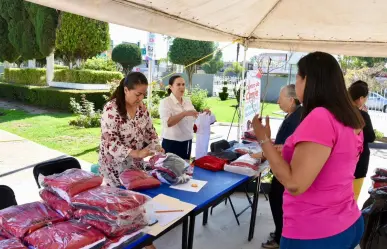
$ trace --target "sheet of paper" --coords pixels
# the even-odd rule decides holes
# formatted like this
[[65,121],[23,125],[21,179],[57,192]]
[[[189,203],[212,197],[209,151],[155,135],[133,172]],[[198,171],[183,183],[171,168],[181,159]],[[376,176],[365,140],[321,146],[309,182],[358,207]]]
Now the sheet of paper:
[[180,217],[173,220],[168,223],[169,224],[164,225],[164,223],[168,221],[168,219],[170,220],[174,217],[168,216],[166,217],[168,218],[162,218],[161,223],[160,221],[152,226],[150,226],[148,231],[146,232],[152,236],[156,236],[175,223],[179,218],[184,216],[186,215],[196,207],[195,205],[189,203],[183,202],[178,199],[162,194],[160,194],[155,197],[154,197],[152,201],[154,204],[154,210],[158,210],[158,208],[162,208],[166,207],[166,208],[175,210],[180,209],[181,209],[185,211],[179,213]]
[[176,189],[184,191],[194,192],[198,192],[206,185],[207,181],[203,181],[194,179],[190,179],[187,183],[175,185],[171,185],[170,188]]
[[[155,214],[156,217],[158,221],[158,224],[163,227],[172,222],[180,218],[185,215],[184,210],[171,207],[155,202],[153,202],[153,207]],[[158,211],[168,211],[171,210],[183,210],[183,211],[176,212],[156,213]]]

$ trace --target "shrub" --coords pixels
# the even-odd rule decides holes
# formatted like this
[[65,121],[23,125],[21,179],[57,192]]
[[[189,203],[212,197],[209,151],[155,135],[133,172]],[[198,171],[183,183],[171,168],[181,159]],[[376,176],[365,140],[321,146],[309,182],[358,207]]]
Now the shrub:
[[58,65],[54,65],[54,69],[56,70],[65,69],[69,69],[69,67],[68,66]]
[[26,69],[14,68],[6,68],[4,71],[4,78],[7,83],[12,83],[24,85],[30,85],[43,86],[47,85],[46,82],[46,69],[40,68],[31,69],[27,68]]
[[375,129],[374,130],[376,138],[377,139],[383,139],[384,137],[384,133]]
[[208,107],[206,101],[206,100],[208,96],[208,91],[204,89],[200,89],[199,86],[197,86],[192,89],[192,90],[190,98],[193,105],[198,112],[202,111]]
[[97,109],[102,109],[106,102],[103,96],[110,93],[107,91],[96,91],[74,90],[60,89],[48,87],[28,86],[10,84],[4,83],[0,83],[0,96],[5,98],[39,106],[61,110],[70,111],[70,98],[75,98],[75,100],[80,101],[81,99],[81,95],[85,94],[87,99],[94,104]]
[[[101,71],[89,70],[78,70],[64,69],[54,70],[54,81],[61,82],[77,83],[98,84],[105,84],[108,82],[115,80],[121,80],[123,77],[122,73],[118,72]],[[42,68],[28,69],[12,68],[10,69],[5,69],[4,78],[7,83],[12,83],[24,85],[46,86],[46,69]]]
[[99,71],[91,70],[75,70],[65,69],[63,70],[59,70],[55,71],[54,81],[59,82],[79,83],[96,84],[105,84],[111,81],[116,80],[121,80],[123,77],[122,73],[118,72]]
[[75,119],[70,121],[69,123],[70,125],[85,128],[100,127],[101,111],[99,110],[95,111],[94,103],[91,102],[86,99],[86,95],[82,93],[81,97],[81,101],[77,102],[75,98],[71,97],[70,100],[70,108],[73,112],[73,113],[77,115]]
[[99,71],[117,71],[117,66],[115,62],[109,59],[97,58],[94,57],[94,58],[86,60],[87,61],[83,64],[82,69],[96,70]]
[[219,98],[222,100],[220,101],[224,101],[227,100],[229,95],[228,92],[228,88],[227,86],[228,82],[226,81],[224,81],[223,85],[225,86],[222,88],[222,92],[219,93]]

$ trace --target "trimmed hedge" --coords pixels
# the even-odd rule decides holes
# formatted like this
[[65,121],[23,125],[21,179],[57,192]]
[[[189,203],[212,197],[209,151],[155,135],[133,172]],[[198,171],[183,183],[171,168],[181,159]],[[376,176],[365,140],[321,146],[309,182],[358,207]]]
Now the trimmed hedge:
[[57,70],[62,69],[69,69],[69,67],[68,66],[56,65],[55,63],[54,68],[55,70],[59,69]]
[[[117,72],[86,70],[60,69],[56,69],[54,72],[54,81],[61,82],[77,83],[96,84],[105,84],[108,82],[116,80],[121,80],[123,77],[122,73]],[[4,72],[4,76],[5,82],[9,83],[13,83],[22,85],[46,86],[46,69],[44,68],[27,69],[13,68],[7,68]]]
[[70,98],[72,97],[79,101],[81,100],[81,95],[85,94],[88,101],[93,102],[95,105],[96,109],[102,109],[106,101],[103,97],[103,95],[109,95],[109,91],[99,91],[77,90],[67,90],[48,87],[31,86],[27,86],[4,83],[0,83],[0,97],[1,97],[26,103],[44,107],[49,108],[68,111],[70,110]]
[[54,81],[59,82],[79,83],[98,84],[105,84],[111,81],[116,80],[121,80],[123,77],[122,73],[118,72],[103,71],[87,70],[75,70],[65,69],[63,70],[56,70],[55,72]]
[[12,68],[7,68],[5,69],[4,70],[4,78],[6,82],[24,85],[30,85],[43,86],[47,85],[46,80],[46,69],[42,68],[31,69],[27,68],[28,69]]

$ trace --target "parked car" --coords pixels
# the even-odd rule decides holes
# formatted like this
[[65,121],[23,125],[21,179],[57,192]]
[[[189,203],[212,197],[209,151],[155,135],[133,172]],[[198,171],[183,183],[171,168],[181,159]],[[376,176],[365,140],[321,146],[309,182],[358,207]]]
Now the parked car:
[[373,92],[371,92],[368,97],[367,104],[366,104],[369,110],[373,110],[382,111],[386,113],[387,113],[387,98],[377,93]]

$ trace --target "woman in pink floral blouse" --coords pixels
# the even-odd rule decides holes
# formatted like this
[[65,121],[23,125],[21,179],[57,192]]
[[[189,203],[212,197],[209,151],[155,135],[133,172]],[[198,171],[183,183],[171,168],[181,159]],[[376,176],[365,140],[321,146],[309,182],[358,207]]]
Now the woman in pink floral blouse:
[[152,123],[149,113],[142,102],[147,92],[148,82],[146,77],[141,72],[133,72],[121,81],[111,99],[104,107],[101,120],[101,126],[102,132],[99,156],[100,172],[107,184],[111,186],[120,186],[119,176],[123,170],[130,168],[144,169],[143,164],[143,158],[147,157],[152,155],[154,151],[162,151],[157,134]]

